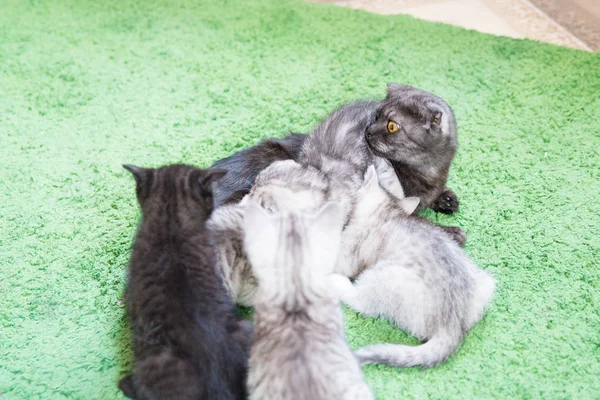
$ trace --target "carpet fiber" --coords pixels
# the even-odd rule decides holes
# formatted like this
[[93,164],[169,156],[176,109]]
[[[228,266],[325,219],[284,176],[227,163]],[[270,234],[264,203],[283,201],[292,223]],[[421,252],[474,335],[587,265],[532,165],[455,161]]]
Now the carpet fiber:
[[[379,16],[353,10],[289,0],[202,1],[126,0],[2,0],[0,7],[0,390],[3,399],[120,399],[115,382],[130,369],[131,348],[121,299],[129,249],[139,216],[132,177],[119,165],[126,162],[150,167],[180,161],[205,166],[264,137],[284,135],[287,130],[307,131],[338,104],[359,98],[384,96],[386,82],[410,83],[443,96],[454,108],[458,119],[460,148],[448,184],[461,198],[461,210],[456,216],[425,215],[442,223],[459,225],[468,232],[467,250],[480,266],[496,275],[498,291],[486,318],[473,329],[456,355],[440,367],[427,370],[369,366],[363,370],[379,399],[552,398],[598,398],[600,394],[600,214],[600,55],[526,41],[500,38],[402,16]],[[375,342],[416,343],[386,321],[364,318],[346,311],[348,340],[353,348]]]

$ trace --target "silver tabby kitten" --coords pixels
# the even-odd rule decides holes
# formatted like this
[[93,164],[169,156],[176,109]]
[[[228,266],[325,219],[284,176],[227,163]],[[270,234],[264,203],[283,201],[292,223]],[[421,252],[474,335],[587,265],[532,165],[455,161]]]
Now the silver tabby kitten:
[[335,274],[331,277],[334,289],[342,301],[354,310],[369,316],[388,318],[401,328],[426,343],[416,346],[378,344],[359,349],[356,353],[362,364],[382,363],[392,366],[406,367],[415,366],[433,366],[442,362],[457,349],[466,333],[480,320],[493,295],[495,283],[491,275],[474,264],[452,238],[440,228],[407,215],[417,206],[418,199],[408,198],[398,201],[378,185],[375,168],[370,167],[365,175],[364,184],[359,191],[359,200],[343,236],[342,251],[338,260],[337,270],[357,271],[367,267],[358,277],[353,285],[345,275]]
[[364,380],[358,362],[346,343],[344,336],[343,316],[339,302],[332,294],[328,283],[329,273],[333,271],[339,249],[343,218],[339,204],[329,203],[322,207],[316,215],[295,212],[270,215],[260,206],[250,203],[246,208],[244,222],[244,245],[259,283],[259,288],[255,301],[254,330],[254,341],[251,352],[248,382],[249,395],[251,399],[264,400],[364,400],[373,399],[373,395]]
[[217,266],[221,271],[227,291],[236,303],[252,307],[257,287],[257,283],[250,264],[243,248],[245,206],[250,200],[261,205],[270,212],[275,212],[279,209],[288,210],[316,210],[326,202],[329,186],[327,178],[314,167],[303,166],[291,160],[275,162],[260,173],[252,190],[240,203],[222,206],[214,211],[206,226],[211,231],[217,258]]

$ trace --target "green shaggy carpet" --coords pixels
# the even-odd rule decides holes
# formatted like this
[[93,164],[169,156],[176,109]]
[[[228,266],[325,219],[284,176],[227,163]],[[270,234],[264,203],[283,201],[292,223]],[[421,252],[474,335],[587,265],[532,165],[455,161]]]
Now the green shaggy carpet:
[[[379,399],[551,398],[600,398],[600,277],[599,273],[600,115],[600,55],[527,41],[496,37],[403,16],[379,16],[353,10],[289,0],[202,1],[126,0],[5,0],[0,3],[0,389],[2,399],[120,399],[115,382],[130,369],[131,352],[123,307],[119,307],[130,246],[139,215],[131,176],[119,166],[124,162],[153,166],[180,161],[205,166],[264,137],[284,134],[287,130],[308,131],[335,106],[361,97],[383,97],[386,82],[410,83],[441,95],[455,108],[459,125],[460,148],[448,183],[461,198],[461,210],[456,216],[426,216],[463,227],[469,235],[467,250],[480,266],[496,275],[498,292],[484,320],[473,329],[456,355],[440,367],[424,370],[369,366],[363,370]],[[416,342],[386,322],[346,312],[348,341],[353,348],[376,342],[412,343]]]

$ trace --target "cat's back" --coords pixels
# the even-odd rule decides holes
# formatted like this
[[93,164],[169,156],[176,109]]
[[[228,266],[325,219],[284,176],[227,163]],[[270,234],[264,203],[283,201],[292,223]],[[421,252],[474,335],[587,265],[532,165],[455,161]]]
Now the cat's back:
[[[352,398],[346,396],[354,386],[364,386],[368,390],[357,362],[343,336],[342,315],[339,311],[340,323],[328,327],[321,324],[307,323],[282,324],[268,337],[260,337],[253,346],[250,367],[251,372],[249,382],[253,394],[252,399],[303,400],[323,400]],[[332,318],[337,319],[338,310],[332,309]],[[260,361],[269,358],[268,363]]]
[[340,107],[319,124],[304,142],[299,158],[301,162],[314,166],[320,169],[326,160],[342,160],[355,164],[363,164],[370,155],[365,138],[366,129],[372,120],[378,103],[374,101],[359,101]]
[[[433,290],[440,290],[446,288],[450,288],[455,292],[469,293],[489,299],[493,293],[494,285],[494,279],[490,274],[478,267],[468,255],[444,230],[437,226],[409,216],[387,221],[382,224],[381,232],[387,238],[385,248],[382,252],[382,258],[388,260],[397,260],[397,264],[402,265],[412,270]],[[451,293],[445,289],[443,293]]]

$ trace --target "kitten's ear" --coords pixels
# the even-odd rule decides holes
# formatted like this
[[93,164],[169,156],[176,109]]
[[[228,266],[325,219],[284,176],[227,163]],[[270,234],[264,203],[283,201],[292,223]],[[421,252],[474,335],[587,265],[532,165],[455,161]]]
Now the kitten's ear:
[[141,194],[142,189],[147,187],[151,182],[152,169],[144,168],[140,167],[130,164],[123,164],[122,167],[131,172],[135,179],[137,188],[139,193]]
[[328,275],[334,271],[336,266],[339,251],[341,244],[342,229],[345,221],[342,206],[337,202],[329,202],[321,207],[310,223],[308,231],[309,235],[309,239],[312,244],[311,249],[312,251],[311,270],[318,276]]
[[408,197],[401,200],[400,201],[401,208],[409,215],[413,213],[417,208],[420,202],[420,198],[418,197]]
[[373,184],[377,183],[378,185],[378,178],[375,166],[371,164],[366,171],[364,177],[363,184],[362,186],[366,188],[370,188]]
[[251,201],[247,201],[244,212],[244,231],[248,234],[260,234],[261,230],[266,226],[272,224],[272,218],[263,207]]
[[239,203],[240,206],[244,206],[248,204],[249,204],[250,200],[250,194],[247,194],[243,196]]
[[198,182],[202,185],[209,188],[211,187],[212,183],[216,182],[226,175],[228,171],[225,169],[210,168],[212,169],[207,169],[202,171],[202,174],[198,177]]
[[126,376],[120,380],[118,385],[121,390],[125,396],[133,399],[136,398],[137,394],[136,393],[136,389],[134,381],[134,375],[132,374]]
[[320,208],[314,218],[318,226],[326,229],[335,231],[339,230],[341,232],[344,222],[343,218],[343,214],[341,205],[337,202],[328,202]]
[[244,208],[243,226],[244,232],[244,249],[255,276],[264,290],[268,290],[273,287],[273,283],[276,278],[276,273],[271,270],[274,268],[274,257],[277,246],[277,232],[274,217],[270,216],[262,207],[253,202],[249,202]]

